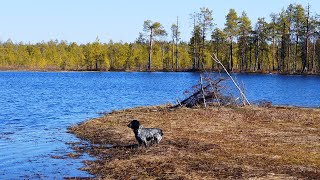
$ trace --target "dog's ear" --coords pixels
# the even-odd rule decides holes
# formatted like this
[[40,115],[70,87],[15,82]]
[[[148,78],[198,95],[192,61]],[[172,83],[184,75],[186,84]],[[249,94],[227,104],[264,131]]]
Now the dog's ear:
[[130,128],[132,128],[132,120],[127,126]]

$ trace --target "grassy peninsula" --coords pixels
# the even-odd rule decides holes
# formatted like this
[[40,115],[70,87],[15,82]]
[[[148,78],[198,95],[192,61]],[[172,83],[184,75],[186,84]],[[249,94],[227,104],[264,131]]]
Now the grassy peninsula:
[[[196,108],[179,108],[172,110],[165,106],[143,107],[112,112],[102,117],[90,120],[69,128],[69,131],[85,141],[72,147],[79,153],[85,152],[95,157],[96,161],[86,161],[84,169],[98,178],[113,179],[298,179],[316,179],[320,177],[320,109],[312,109],[289,107],[222,107]],[[145,127],[158,127],[164,130],[164,139],[159,145],[148,148],[136,147],[136,141],[132,131],[127,126],[130,120],[135,118],[140,120]]]

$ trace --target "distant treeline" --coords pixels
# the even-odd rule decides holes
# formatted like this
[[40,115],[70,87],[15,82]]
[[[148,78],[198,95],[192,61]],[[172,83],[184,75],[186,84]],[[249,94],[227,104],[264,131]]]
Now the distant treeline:
[[[34,44],[14,44],[9,40],[6,42],[0,44],[0,66],[2,69],[13,70],[58,70],[93,71],[97,70],[102,71],[112,70],[115,71],[122,71],[126,70],[131,71],[145,71],[147,66],[148,54],[148,45],[139,43],[113,43],[112,41],[102,44],[97,40],[96,42],[83,45],[79,45],[76,43],[67,43],[63,41],[60,42],[56,41],[45,42]],[[159,44],[158,42],[154,44],[153,55],[152,70],[170,70],[171,61],[170,58],[171,54],[166,51],[162,53],[162,49],[166,50],[170,48],[170,43]],[[181,43],[179,47],[181,59],[181,69],[187,69],[190,65],[190,58],[188,52],[188,45]]]
[[267,72],[290,73],[320,73],[320,16],[310,12],[310,6],[304,7],[299,4],[291,4],[279,13],[271,13],[269,23],[263,18],[259,18],[254,27],[253,26],[245,11],[239,16],[233,8],[226,16],[226,23],[223,29],[215,28],[211,10],[207,8],[202,8],[191,16],[193,28],[189,42],[180,41],[179,23],[172,24],[169,39],[168,34],[159,22],[145,21],[143,27],[144,33],[140,33],[135,42],[131,43],[115,42],[101,43],[97,37],[95,42],[86,44],[68,43],[64,41],[51,41],[34,44],[14,43],[10,40],[0,43],[0,68],[11,70],[47,70],[106,71],[182,71],[191,70],[196,71],[205,69],[220,70],[219,66],[212,61],[210,55],[215,53],[229,71],[240,72]]

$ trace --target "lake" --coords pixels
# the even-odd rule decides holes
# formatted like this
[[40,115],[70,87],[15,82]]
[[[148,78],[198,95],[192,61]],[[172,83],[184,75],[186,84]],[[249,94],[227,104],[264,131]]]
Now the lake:
[[[157,72],[151,73],[143,72],[139,73],[135,72],[0,72],[0,179],[58,179],[75,176],[92,177],[84,171],[78,170],[83,166],[82,161],[91,158],[84,155],[78,159],[64,158],[51,158],[58,156],[63,156],[72,151],[66,143],[80,141],[72,135],[67,133],[67,127],[72,125],[97,116],[102,112],[131,107],[171,103],[175,103],[177,98],[183,99],[185,90],[189,89],[199,81],[199,73],[171,73]],[[244,82],[249,101],[262,100],[268,100],[277,105],[288,105],[310,107],[320,107],[320,76],[294,76],[247,74],[232,74],[240,82]]]

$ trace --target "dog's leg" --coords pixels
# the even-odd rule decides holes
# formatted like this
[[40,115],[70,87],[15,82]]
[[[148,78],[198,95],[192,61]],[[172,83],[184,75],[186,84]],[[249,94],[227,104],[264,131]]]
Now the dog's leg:
[[148,145],[147,140],[148,139],[144,138],[143,137],[142,142],[146,148]]
[[146,148],[148,145],[146,141],[143,142],[143,143]]
[[162,136],[161,135],[157,135],[156,138],[156,143],[159,144],[162,139]]

